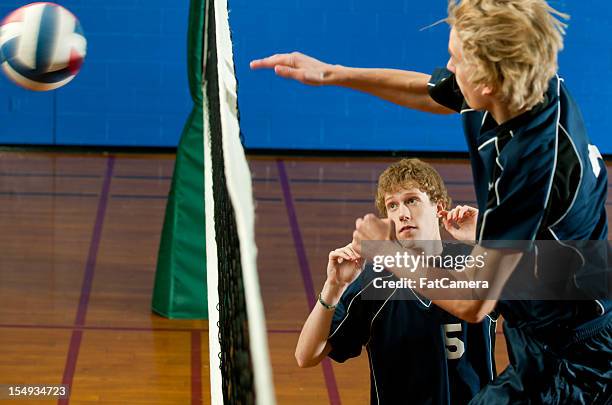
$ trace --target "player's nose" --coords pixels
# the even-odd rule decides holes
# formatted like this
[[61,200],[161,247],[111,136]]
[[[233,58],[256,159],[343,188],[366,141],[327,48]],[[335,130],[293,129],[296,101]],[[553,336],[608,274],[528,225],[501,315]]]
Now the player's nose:
[[400,213],[399,211],[400,216],[399,217],[400,221],[403,221],[411,219],[411,215],[410,210],[407,206],[403,205],[400,208]]

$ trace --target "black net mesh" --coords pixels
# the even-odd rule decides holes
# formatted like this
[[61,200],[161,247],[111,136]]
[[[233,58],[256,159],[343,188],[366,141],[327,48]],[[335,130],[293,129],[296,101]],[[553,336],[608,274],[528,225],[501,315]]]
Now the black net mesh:
[[255,399],[252,366],[249,349],[248,321],[247,317],[238,237],[234,213],[225,181],[224,156],[222,145],[222,135],[217,64],[217,48],[215,30],[214,0],[210,0],[207,8],[206,47],[207,51],[204,76],[209,118],[214,202],[214,211],[218,262],[219,324],[219,338],[221,349],[220,355],[223,393],[225,404],[255,404]]

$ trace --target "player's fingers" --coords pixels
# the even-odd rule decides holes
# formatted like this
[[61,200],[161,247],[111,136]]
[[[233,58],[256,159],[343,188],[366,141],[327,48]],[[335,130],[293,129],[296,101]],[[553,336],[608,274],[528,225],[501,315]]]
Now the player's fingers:
[[448,219],[443,218],[442,221],[444,227],[448,232],[452,232],[450,231],[453,230],[453,227]]
[[347,260],[352,260],[354,259],[351,254],[344,249],[345,248],[341,248],[336,250],[339,257],[341,257]]
[[353,260],[357,260],[361,257],[350,247],[345,247],[346,251],[352,259]]
[[334,257],[343,257],[346,259],[350,259],[350,255],[345,252],[342,248],[338,248],[340,249],[337,249],[332,252]]
[[365,215],[364,220],[364,221],[371,222],[379,219],[378,218],[375,214],[369,213]]
[[454,219],[458,221],[461,217],[461,214],[463,206],[457,206],[455,210],[455,212]]
[[274,72],[279,76],[288,79],[293,79],[301,82],[305,82],[304,78],[304,74],[303,70],[293,68],[288,66],[282,65],[275,65],[274,68]]
[[449,221],[451,220],[454,212],[454,209],[453,209],[449,211],[448,210],[446,216],[446,220]]
[[293,66],[294,59],[291,54],[285,54],[277,54],[267,57],[260,59],[252,60],[250,63],[250,69],[272,68],[279,65]]
[[355,259],[359,259],[361,256],[352,248],[351,244],[350,244],[346,246],[347,250],[348,248],[350,252],[355,258]]
[[449,220],[454,221],[456,221],[458,212],[458,210],[460,206],[457,206],[459,207],[455,207],[452,211],[451,209],[451,214]]
[[463,206],[459,209],[458,218],[460,220],[464,218],[467,211],[468,211],[469,207],[465,206]]

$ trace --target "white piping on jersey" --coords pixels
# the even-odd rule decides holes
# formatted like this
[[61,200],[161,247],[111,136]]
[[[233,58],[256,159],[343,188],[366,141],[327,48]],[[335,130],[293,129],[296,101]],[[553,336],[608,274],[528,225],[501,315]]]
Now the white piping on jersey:
[[[502,171],[497,179],[495,180],[494,185],[496,197],[497,206],[501,205],[500,204],[500,199],[498,187],[503,173],[504,169],[498,160],[499,154],[498,139],[499,138],[495,137],[495,147],[497,155],[495,159],[496,162]],[[485,227],[486,221],[488,214],[496,207],[493,207],[486,210],[484,214],[478,243],[482,243],[483,234]]]
[[[346,311],[346,315],[338,326],[328,338],[329,339],[333,337],[343,324],[348,318],[353,301],[374,282],[375,279],[373,279],[364,287],[352,298]],[[381,278],[387,278],[393,276],[391,275],[387,276],[379,277]]]
[[595,300],[595,301],[599,306],[601,308],[601,312],[600,316],[605,314],[606,310],[605,312],[605,307],[603,305],[599,300]]
[[387,298],[383,303],[376,313],[373,317],[370,324],[370,336],[366,344],[367,346],[371,340],[372,336],[372,331],[373,323],[378,315],[389,300],[396,292],[398,288],[397,286],[394,290]]
[[430,87],[435,87],[435,84],[430,82],[429,82],[426,84]]
[[[492,208],[488,209],[487,209],[483,215],[483,219],[481,227],[481,231],[479,237],[478,243],[481,244],[482,242],[483,234],[486,222],[487,217],[489,213],[494,209]],[[496,188],[496,194],[497,192],[497,186]],[[497,185],[497,180],[496,182],[496,187]]]
[[[560,218],[548,227],[548,229],[558,243],[575,251],[580,256],[583,265],[587,262],[579,250],[560,241],[552,228],[562,221],[573,207],[577,198],[584,174],[584,164],[575,144],[570,134],[560,122],[558,118],[557,133],[559,128],[563,130],[569,139],[580,164],[580,179],[574,196],[570,205]],[[599,300],[594,300],[601,309],[601,315],[605,314],[605,308]],[[557,75],[558,83],[558,94],[560,98],[560,83],[565,81]],[[579,288],[579,286],[576,277],[576,273],[573,276],[575,286]],[[560,118],[560,99],[559,101],[559,116]]]
[[501,179],[501,173],[499,178],[495,181],[495,186],[494,184],[496,198],[497,206],[501,205],[500,204],[500,200],[499,191],[498,189],[499,183]]
[[370,349],[369,344],[371,340],[372,334],[371,332],[373,323],[377,316],[388,301],[395,293],[397,290],[397,286],[394,290],[385,301],[381,306],[372,319],[370,326],[370,336],[368,340],[365,345],[368,351],[368,356],[370,364],[370,368],[371,368],[374,381],[375,388],[377,400],[377,404],[380,404],[376,379],[375,373],[375,369],[373,363],[373,358],[372,353]]
[[580,188],[583,178],[584,169],[584,165],[575,144],[572,139],[568,131],[564,128],[562,124],[559,124],[560,127],[565,133],[569,139],[576,155],[578,158],[580,165],[580,177],[578,185],[576,189],[576,192],[573,198],[569,207],[568,208],[559,219],[549,226],[550,229],[555,226],[563,220],[567,215],[574,205],[577,199]]
[[[566,244],[561,241],[557,236],[553,230],[549,227],[548,229],[556,241],[561,245],[568,248],[573,250],[580,256],[582,263],[583,267],[586,263],[586,261],[584,257],[580,251],[574,247]],[[576,276],[574,273],[574,279],[576,286],[578,286],[576,282]]]
[[[581,259],[583,267],[586,263],[586,261],[584,257],[581,252],[577,249],[562,242],[561,241],[550,227],[548,227],[548,229],[556,241],[562,246],[570,249],[574,251],[578,254]],[[574,272],[572,279],[573,277],[573,282],[576,287],[576,288],[580,289],[580,287],[577,280],[576,274]]]
[[421,304],[427,308],[429,308],[431,306],[432,302],[430,300],[429,304],[427,304],[422,300],[421,299],[418,294],[415,293],[412,289],[413,288],[409,288],[409,289],[412,293],[417,299]]
[[504,169],[499,160],[499,157],[496,157],[495,162],[496,160],[496,163],[501,170],[503,171]]
[[[558,83],[557,84],[557,94],[558,98],[557,105],[557,120],[555,140],[555,152],[552,172],[548,190],[543,209],[545,209],[549,201],[552,189],[553,182],[557,164],[558,152],[558,138],[561,112],[560,97],[560,79],[557,74]],[[483,215],[483,219],[481,227],[481,231],[479,237],[479,243],[482,243],[482,239],[485,228],[487,216],[495,207],[487,209]],[[496,180],[495,185],[497,204],[499,207],[500,200],[498,190],[498,183],[501,177],[500,173],[500,177]],[[541,218],[539,223],[531,237],[530,240],[535,240],[536,235],[543,218]],[[499,157],[499,151],[497,141],[495,142],[496,150]],[[483,123],[484,125],[484,118]]]
[[[557,95],[558,99],[557,104],[557,118],[555,140],[555,151],[552,171],[550,181],[543,208],[544,211],[548,205],[551,195],[555,172],[556,172],[558,158],[559,140],[559,132],[561,112],[560,95],[560,88],[561,84],[560,77],[556,74],[557,80]],[[534,231],[531,240],[535,239],[537,232],[545,216],[542,216],[539,221],[537,226]]]
[[370,350],[369,347],[366,346],[366,347],[368,351],[368,357],[370,365],[370,369],[371,368],[374,381],[375,390],[377,399],[377,404],[380,405],[380,402],[378,392],[377,384],[376,380],[375,371],[373,364],[372,355]]
[[488,112],[489,111],[485,111],[484,115],[483,113],[483,118],[481,124],[481,129],[484,124],[488,113]]
[[[489,326],[489,331],[488,335],[489,339],[489,351],[488,349],[489,356],[490,376],[490,380],[493,381],[494,377],[492,353],[493,348],[492,345],[492,338],[490,328]],[[494,322],[495,326],[493,333],[496,334],[497,326],[497,321],[492,319],[488,314],[487,315],[492,322]]]
[[463,114],[467,112],[472,112],[477,110],[470,108],[468,109],[464,109],[459,112],[462,114]]
[[534,267],[534,274],[535,278],[539,278],[538,270],[538,257],[539,253],[537,244],[535,245],[534,246],[534,252],[535,256],[534,261],[535,262]]
[[512,130],[509,131],[511,138],[515,137],[514,136],[514,134]]
[[[556,130],[555,149],[555,156],[554,160],[553,171],[546,201],[545,200],[544,209],[548,205],[554,177],[557,165],[558,152],[559,136],[559,128],[563,129],[567,135],[579,159],[581,170],[581,174],[580,181],[582,181],[583,174],[583,164],[569,133],[563,127],[560,122],[561,111],[560,100],[560,94],[561,78],[557,75],[556,75],[558,82],[557,88],[558,90],[558,113]],[[575,251],[580,256],[583,266],[586,262],[585,258],[579,250],[562,242],[561,241],[553,230],[552,227],[557,224],[566,216],[576,199],[579,190],[577,190],[570,207],[555,223],[547,227],[547,228],[555,240],[561,245]],[[575,286],[579,288],[575,273],[573,276]],[[536,231],[539,227],[539,223]],[[543,217],[540,222],[543,220]]]
[[479,151],[492,142],[495,142],[497,139],[497,137],[495,137],[488,140],[479,146],[478,149]]
[[[496,199],[497,205],[500,205],[500,199],[498,187],[502,172],[500,175],[496,180],[494,184],[495,189]],[[499,153],[497,140],[497,138],[495,144],[498,155],[495,159],[495,161],[498,166],[501,170],[503,173],[504,168],[499,161]]]

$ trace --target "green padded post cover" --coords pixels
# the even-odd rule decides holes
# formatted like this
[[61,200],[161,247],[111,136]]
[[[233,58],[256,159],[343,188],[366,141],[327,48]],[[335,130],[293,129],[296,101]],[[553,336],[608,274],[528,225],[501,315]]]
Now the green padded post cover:
[[188,75],[190,91],[194,106],[183,130],[178,147],[171,187],[166,208],[165,217],[160,244],[152,303],[153,311],[167,318],[196,319],[204,319],[208,318],[205,243],[204,188],[204,160],[203,155],[204,139],[203,128],[202,65],[203,41],[205,14],[205,0],[190,0],[188,35]]

